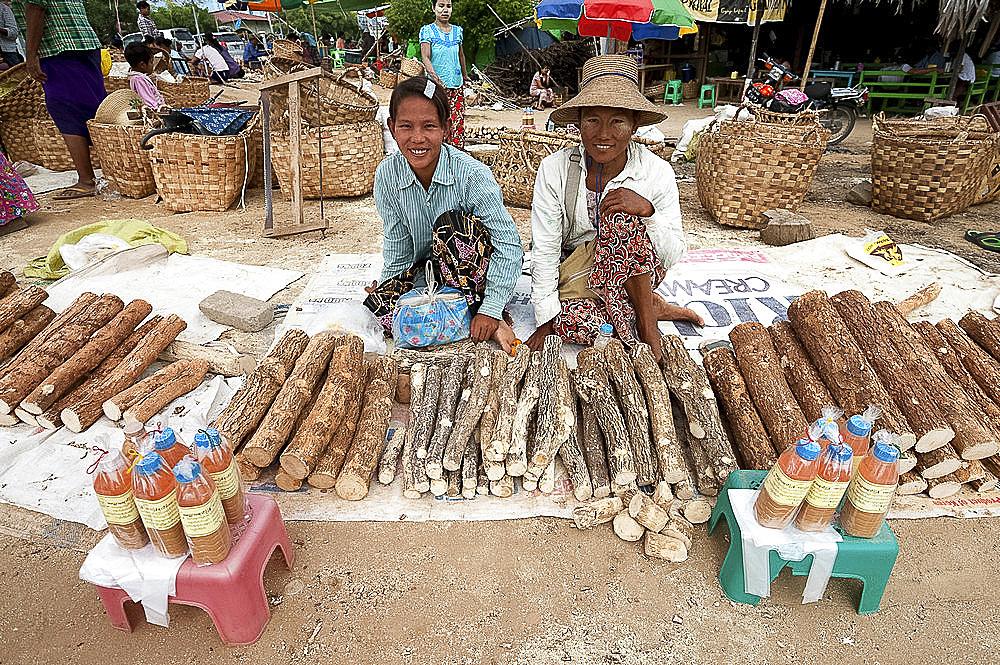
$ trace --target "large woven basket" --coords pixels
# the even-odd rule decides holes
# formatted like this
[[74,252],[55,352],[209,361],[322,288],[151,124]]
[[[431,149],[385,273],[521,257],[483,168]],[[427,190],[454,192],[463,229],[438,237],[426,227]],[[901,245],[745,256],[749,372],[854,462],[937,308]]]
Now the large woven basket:
[[385,88],[393,88],[396,86],[398,79],[398,73],[387,69],[382,69],[379,74],[379,85]]
[[254,153],[249,130],[233,136],[207,136],[172,133],[157,136],[150,139],[153,146],[150,157],[156,189],[168,209],[177,212],[196,211],[226,211],[240,195],[253,169]]
[[273,56],[284,60],[304,63],[303,52],[301,45],[295,41],[283,39],[277,39],[272,41],[272,52]]
[[784,125],[758,122],[715,121],[700,135],[697,147],[696,176],[699,199],[714,220],[722,224],[736,227],[757,229],[763,226],[761,215],[767,209],[797,209],[805,197],[829,138],[829,131],[816,124],[809,126]]
[[[323,72],[323,74],[300,81],[300,118],[307,127],[325,127],[374,121],[378,108],[377,98],[344,80],[346,72],[336,75]],[[288,127],[287,107],[288,108],[287,87],[278,87],[271,91],[271,115],[273,127],[281,129]]]
[[74,164],[64,139],[51,117],[46,113],[41,117],[37,117],[32,120],[32,129],[34,136],[34,140],[41,166],[52,171],[66,171],[74,169]]
[[504,200],[508,205],[531,208],[535,177],[541,161],[547,156],[565,147],[578,144],[580,139],[562,134],[524,130],[519,132],[510,131],[501,135],[499,139],[500,148],[493,158],[492,169],[503,193]]
[[17,118],[21,119],[34,117],[37,113],[39,108],[44,105],[44,94],[41,84],[36,81],[29,76],[25,65],[22,63],[0,73],[0,119],[5,120]]
[[[303,197],[309,199],[324,197],[347,197],[368,194],[373,190],[375,170],[384,157],[384,148],[381,127],[376,121],[350,125],[342,125],[326,129],[305,128],[301,134],[299,162]],[[289,137],[287,133],[272,132],[272,165],[286,199],[291,199],[291,182]],[[322,149],[322,189],[320,185],[320,159]]]
[[105,76],[104,79],[105,91],[109,94],[118,90],[126,89],[130,89],[129,77],[113,76]]
[[208,78],[194,77],[189,76],[178,82],[172,83],[157,80],[156,84],[164,99],[165,104],[173,108],[186,108],[195,107],[205,103],[210,99],[211,95]]
[[122,195],[137,199],[148,196],[156,191],[150,158],[150,151],[139,149],[140,141],[148,129],[140,125],[124,125],[100,123],[90,120],[87,124],[95,150],[100,160],[104,177],[108,178]]
[[995,190],[991,169],[997,157],[999,135],[991,131],[984,116],[969,116],[920,121],[889,120],[879,113],[874,123],[871,170],[872,178],[873,210],[893,216],[924,221],[933,221],[959,212],[974,204],[995,197]]
[[658,81],[658,82],[651,84],[645,86],[644,96],[655,102],[659,102],[663,100],[666,89],[666,85],[665,81]]
[[34,120],[30,118],[10,118],[0,121],[0,138],[6,151],[5,154],[10,162],[25,161],[33,164],[40,165],[42,161],[37,148],[34,137]]
[[421,62],[415,58],[402,58],[400,68],[400,73],[406,78],[424,75],[424,68]]
[[805,126],[814,126],[818,121],[822,112],[808,109],[793,114],[779,113],[753,105],[746,104],[740,107],[740,111],[745,107],[754,117],[759,122],[778,124]]

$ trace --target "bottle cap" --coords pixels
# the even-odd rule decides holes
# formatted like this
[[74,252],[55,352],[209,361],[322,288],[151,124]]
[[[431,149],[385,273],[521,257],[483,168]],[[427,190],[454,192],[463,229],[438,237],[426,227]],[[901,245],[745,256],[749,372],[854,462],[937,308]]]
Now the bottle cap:
[[607,335],[612,335],[614,331],[613,325],[609,323],[605,323],[600,325],[600,333]]
[[126,436],[133,436],[140,433],[144,432],[144,424],[140,422],[136,421],[126,421],[123,431]]
[[896,462],[899,457],[899,450],[894,445],[880,441],[873,446],[873,454],[880,461],[889,463]]
[[796,453],[803,459],[808,461],[817,459],[821,451],[821,448],[817,442],[803,438],[798,441],[796,445]]
[[176,441],[175,434],[171,428],[165,428],[162,432],[158,432],[154,437],[154,445],[157,450],[165,450],[173,446]]
[[853,455],[853,449],[849,446],[838,444],[831,444],[828,449],[833,460],[839,463],[846,463],[851,462]]
[[214,445],[221,445],[221,435],[217,429],[212,427],[209,427],[204,430]]
[[213,442],[209,435],[205,432],[200,431],[194,435],[194,441],[196,448],[209,448],[213,447]]
[[139,475],[145,476],[152,475],[161,469],[163,463],[162,458],[156,451],[152,451],[141,458],[134,468]]
[[178,482],[185,483],[191,482],[197,479],[201,474],[201,469],[199,464],[190,458],[184,457],[173,467],[173,472]]
[[848,419],[847,424],[847,431],[856,436],[863,437],[869,435],[872,427],[872,424],[864,419],[859,415],[855,415]]
[[125,465],[124,458],[121,452],[116,449],[111,449],[108,454],[102,456],[99,460],[97,466],[97,472],[105,472],[113,470]]

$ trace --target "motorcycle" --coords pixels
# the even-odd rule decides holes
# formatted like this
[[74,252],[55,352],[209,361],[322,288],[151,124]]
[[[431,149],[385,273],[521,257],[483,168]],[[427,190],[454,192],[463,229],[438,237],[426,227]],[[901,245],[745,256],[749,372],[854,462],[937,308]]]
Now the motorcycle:
[[747,87],[743,97],[745,102],[782,114],[794,114],[804,110],[823,111],[818,122],[832,133],[827,144],[834,145],[846,139],[853,129],[859,112],[868,99],[868,89],[864,86],[833,88],[829,82],[816,82],[806,85],[802,91],[793,88],[781,90],[782,86],[800,82],[801,78],[765,54],[759,61],[762,70],[765,74],[763,81],[756,82]]

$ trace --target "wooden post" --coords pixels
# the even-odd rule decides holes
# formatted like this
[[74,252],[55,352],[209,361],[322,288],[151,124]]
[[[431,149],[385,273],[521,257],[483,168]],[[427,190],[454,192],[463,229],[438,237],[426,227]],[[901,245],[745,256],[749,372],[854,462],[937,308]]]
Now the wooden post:
[[826,6],[828,0],[821,0],[819,8],[816,22],[803,73],[801,79],[799,90],[804,92],[804,88],[807,84],[809,77],[809,71],[811,67],[812,61]]

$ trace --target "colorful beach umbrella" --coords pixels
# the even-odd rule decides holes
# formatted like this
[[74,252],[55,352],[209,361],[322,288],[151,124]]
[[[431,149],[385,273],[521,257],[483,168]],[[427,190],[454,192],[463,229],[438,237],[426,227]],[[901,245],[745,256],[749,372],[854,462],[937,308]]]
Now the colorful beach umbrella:
[[624,41],[631,37],[636,40],[649,39],[663,39],[670,40],[698,31],[694,19],[680,0],[541,0],[535,10],[536,22],[542,30],[568,30],[583,36],[608,37]]

